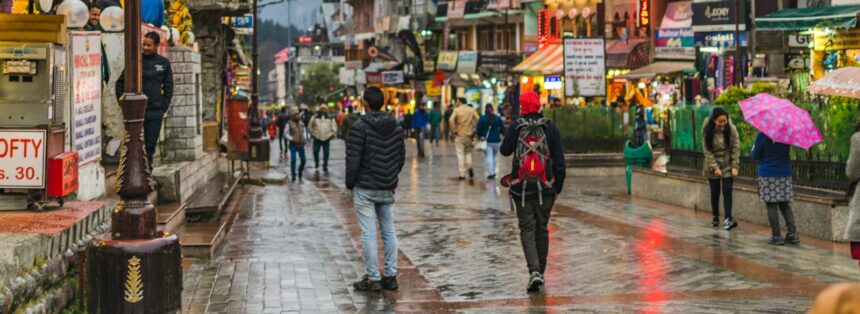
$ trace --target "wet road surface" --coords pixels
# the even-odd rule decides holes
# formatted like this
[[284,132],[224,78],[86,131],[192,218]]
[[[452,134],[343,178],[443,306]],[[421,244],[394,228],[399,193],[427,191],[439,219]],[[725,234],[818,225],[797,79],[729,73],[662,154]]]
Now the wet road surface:
[[[428,159],[415,158],[413,142],[408,143],[407,160],[396,195],[395,213],[400,255],[399,291],[382,293],[355,292],[349,284],[363,276],[359,231],[352,205],[344,189],[343,142],[333,141],[329,174],[318,174],[309,166],[304,182],[243,189],[239,216],[216,259],[195,263],[185,278],[184,311],[192,313],[470,312],[493,313],[546,312],[622,313],[627,312],[666,313],[777,313],[806,312],[817,293],[829,284],[860,279],[860,269],[841,247],[805,238],[800,246],[773,246],[766,244],[767,228],[745,224],[730,232],[710,226],[709,214],[698,214],[693,211],[624,195],[624,178],[568,177],[564,193],[552,210],[546,287],[543,293],[529,295],[524,291],[528,275],[519,240],[516,216],[511,212],[506,190],[483,178],[483,155],[475,154],[476,181],[458,181],[453,145],[431,146]],[[288,163],[275,164],[274,171],[290,172]],[[506,158],[499,166],[503,174],[510,165]],[[308,151],[308,165],[314,165]]]

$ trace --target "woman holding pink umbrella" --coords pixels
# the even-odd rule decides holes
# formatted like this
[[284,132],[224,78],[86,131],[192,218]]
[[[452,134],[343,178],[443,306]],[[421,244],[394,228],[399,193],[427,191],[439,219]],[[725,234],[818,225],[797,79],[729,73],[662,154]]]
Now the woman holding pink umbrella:
[[740,154],[738,133],[736,127],[730,122],[728,114],[722,107],[714,107],[709,118],[705,121],[702,134],[703,138],[704,172],[708,179],[710,187],[712,212],[713,216],[712,227],[718,227],[720,222],[719,203],[720,195],[722,191],[725,213],[725,219],[722,226],[726,230],[731,230],[739,225],[734,220],[732,214],[732,198],[734,177],[738,176]]
[[[790,157],[790,145],[775,142],[761,131],[757,136],[752,152],[752,157],[758,164],[758,175],[759,199],[766,204],[769,221],[772,231],[772,236],[767,243],[778,245],[785,243],[797,244],[801,241],[797,235],[793,212],[790,206],[793,197],[792,178],[792,167]],[[779,212],[782,213],[788,232],[783,240],[781,235],[779,217]]]

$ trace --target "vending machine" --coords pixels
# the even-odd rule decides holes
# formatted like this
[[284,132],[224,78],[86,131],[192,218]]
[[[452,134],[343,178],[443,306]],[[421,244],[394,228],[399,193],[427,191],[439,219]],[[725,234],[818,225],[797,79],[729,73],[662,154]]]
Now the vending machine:
[[[63,198],[77,189],[77,152],[65,152],[66,128],[64,121],[67,111],[66,104],[68,97],[64,96],[66,73],[66,50],[64,46],[54,43],[0,41],[0,188],[5,200],[17,199],[19,204],[25,199],[28,207],[42,209],[54,199],[62,206]],[[16,209],[8,204],[0,204],[0,209]]]

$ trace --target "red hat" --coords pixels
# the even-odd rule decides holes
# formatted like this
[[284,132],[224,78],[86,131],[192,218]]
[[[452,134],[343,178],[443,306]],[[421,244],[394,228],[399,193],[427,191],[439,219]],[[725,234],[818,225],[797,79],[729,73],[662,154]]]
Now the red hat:
[[532,113],[539,113],[541,108],[540,100],[538,95],[534,92],[528,91],[530,92],[523,93],[520,97],[521,114],[524,115]]

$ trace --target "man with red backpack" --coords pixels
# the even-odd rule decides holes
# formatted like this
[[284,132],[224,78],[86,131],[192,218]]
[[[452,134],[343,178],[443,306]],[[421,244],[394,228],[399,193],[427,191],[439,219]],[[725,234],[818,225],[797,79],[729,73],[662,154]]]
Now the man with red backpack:
[[512,172],[507,178],[503,178],[504,183],[510,186],[511,201],[516,209],[519,223],[521,240],[530,276],[527,287],[527,292],[538,292],[545,281],[544,274],[546,268],[548,249],[548,225],[551,209],[558,195],[562,190],[565,178],[565,162],[560,132],[553,123],[543,118],[538,95],[533,92],[526,92],[520,96],[521,117],[513,122],[508,129],[500,148],[500,153],[504,156],[513,155]]

